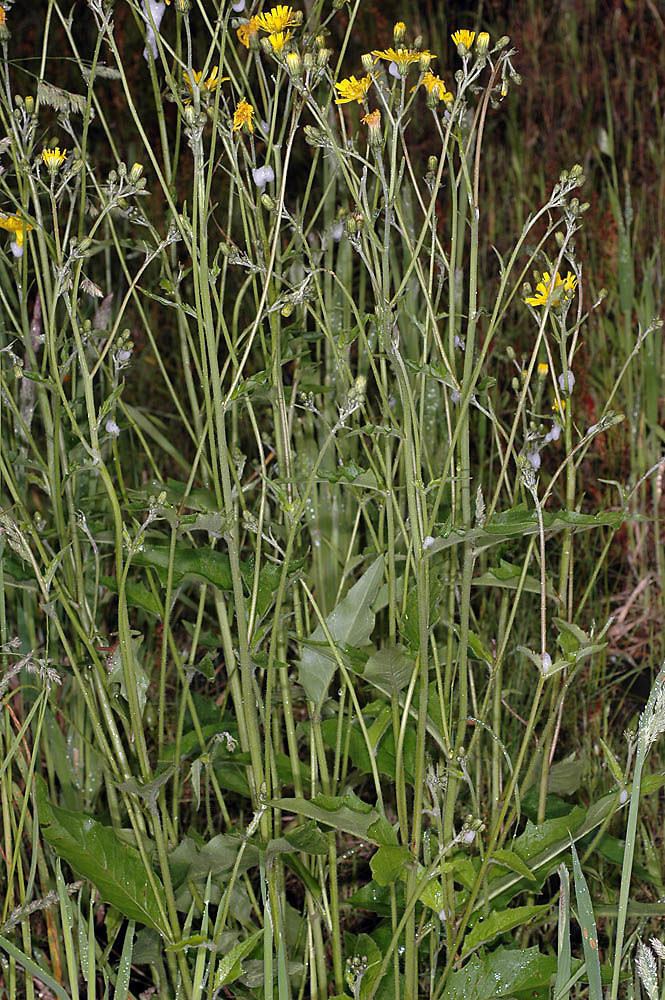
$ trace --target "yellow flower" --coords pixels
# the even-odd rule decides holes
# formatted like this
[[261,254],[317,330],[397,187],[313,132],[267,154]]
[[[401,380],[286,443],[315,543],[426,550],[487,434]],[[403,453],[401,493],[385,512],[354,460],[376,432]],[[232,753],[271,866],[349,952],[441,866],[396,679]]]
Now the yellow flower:
[[25,234],[33,229],[32,225],[17,214],[7,215],[0,213],[0,228],[14,235],[14,239],[10,246],[15,257],[21,257],[23,253]]
[[293,33],[289,31],[279,31],[271,33],[268,37],[268,40],[274,53],[281,53],[285,46],[292,37]]
[[552,405],[552,411],[559,414],[564,415],[566,408],[566,400],[562,399],[561,401],[555,400]]
[[0,27],[4,27],[6,24],[6,17],[7,19],[6,11],[4,7],[0,5]]
[[454,99],[454,95],[450,92],[448,92],[444,81],[430,71],[424,74],[421,83],[425,88],[429,96],[435,94],[436,100],[442,100],[450,104]]
[[372,54],[376,60],[385,60],[396,64],[400,73],[405,74],[408,70],[409,66],[420,61],[422,57],[431,59],[435,57],[427,50],[419,51],[398,46],[396,49],[392,47],[382,50],[373,50]]
[[64,162],[66,158],[66,150],[62,150],[58,147],[53,148],[44,148],[41,155],[43,163],[50,171],[55,172]]
[[237,29],[237,36],[239,40],[246,48],[250,48],[251,40],[259,31],[259,17],[255,15],[250,18],[248,23],[240,25]]
[[548,363],[542,362],[538,364],[537,371],[539,377],[544,378],[548,375],[549,368]]
[[452,40],[458,48],[463,48],[468,53],[472,47],[476,35],[475,31],[465,29],[461,29],[452,34]]
[[524,301],[528,304],[537,307],[545,305],[550,301],[554,304],[558,304],[563,292],[573,292],[577,284],[577,278],[569,271],[565,279],[561,278],[557,271],[554,276],[554,284],[550,293],[552,282],[552,277],[548,272],[544,272],[542,276],[542,280],[537,283],[535,294],[526,297]]
[[371,85],[371,77],[368,75],[359,79],[354,76],[352,76],[334,85],[340,96],[336,98],[335,103],[339,105],[356,101],[360,104],[365,100],[368,91]]
[[[210,75],[206,80],[202,82],[203,71],[192,71],[192,75],[195,83],[200,89],[210,92],[214,91],[219,83],[227,81],[229,77],[219,78],[219,68],[216,64],[212,70]],[[187,88],[191,93],[193,89],[189,73],[186,72],[184,78]]]
[[254,129],[254,123],[253,121],[255,112],[253,106],[247,102],[243,97],[236,107],[233,117],[233,131],[236,132],[246,127],[249,133],[253,133]]
[[278,33],[289,27],[294,26],[300,23],[301,17],[300,12],[294,12],[293,8],[285,5],[278,5],[269,11],[256,16],[256,21],[259,27],[270,34]]

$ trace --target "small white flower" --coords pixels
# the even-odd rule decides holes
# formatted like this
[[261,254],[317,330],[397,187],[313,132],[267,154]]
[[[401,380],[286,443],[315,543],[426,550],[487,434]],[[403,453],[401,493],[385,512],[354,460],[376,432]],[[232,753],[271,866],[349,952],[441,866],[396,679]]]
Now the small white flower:
[[454,346],[462,351],[466,350],[465,349],[465,342],[458,334],[454,338]]
[[396,63],[393,60],[389,65],[388,70],[389,74],[397,79],[401,79],[401,75]]
[[551,657],[549,653],[546,652],[542,654],[541,662],[543,674],[547,674],[552,666],[552,661]]
[[427,535],[423,540],[422,546],[423,550],[427,550],[433,545],[435,540],[433,536]]
[[15,258],[21,258],[24,252],[24,248],[23,244],[13,241],[10,245],[11,252]]
[[255,183],[259,190],[263,191],[268,183],[274,182],[275,177],[273,168],[269,165],[263,165],[252,170],[252,175]]
[[620,793],[619,800],[619,801],[621,805],[625,804],[628,799],[628,793],[626,789],[622,789]]
[[464,843],[469,844],[473,843],[476,835],[476,831],[471,829],[467,829],[463,834],[463,838]]
[[128,362],[131,358],[132,354],[131,350],[126,349],[122,349],[117,352],[117,359],[122,363]]
[[106,422],[105,429],[110,436],[116,438],[120,435],[120,429],[116,422],[110,417]]
[[454,405],[459,404],[461,397],[461,393],[456,389],[452,389],[450,395],[451,400]]
[[575,378],[572,370],[568,370],[567,375],[568,389],[565,388],[565,381],[566,381],[564,373],[562,373],[558,376],[558,380],[561,391],[570,395],[572,394],[575,383]]
[[545,442],[549,443],[553,441],[558,441],[561,435],[561,425],[557,423],[554,423],[551,429],[545,437]]
[[541,456],[536,450],[527,454],[527,458],[533,469],[536,470],[540,469],[541,465]]
[[332,225],[331,232],[331,236],[334,242],[338,242],[342,239],[344,232],[344,226],[343,222],[339,221]]
[[143,16],[147,26],[146,37],[146,44],[143,54],[147,62],[148,58],[148,53],[151,52],[154,59],[157,59],[158,53],[155,30],[159,31],[161,23],[166,7],[165,0],[143,0]]
[[245,10],[246,4],[245,0],[237,0],[237,2],[233,3],[232,6],[233,12],[240,13]]

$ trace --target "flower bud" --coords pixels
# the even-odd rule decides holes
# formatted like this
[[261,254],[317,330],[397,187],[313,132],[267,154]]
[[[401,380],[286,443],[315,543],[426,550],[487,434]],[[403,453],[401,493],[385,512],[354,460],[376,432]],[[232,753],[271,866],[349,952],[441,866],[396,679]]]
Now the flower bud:
[[32,115],[34,112],[34,99],[31,95],[27,95],[25,99],[25,109],[28,115]]
[[490,43],[490,36],[488,32],[480,32],[477,37],[476,44],[476,50],[478,55],[485,56],[488,50]]
[[288,53],[285,60],[289,73],[294,77],[301,77],[302,75],[303,65],[301,57],[299,53],[294,51]]
[[329,48],[320,49],[317,55],[317,64],[318,68],[322,69],[326,67],[329,61],[332,52]]
[[261,195],[261,203],[266,210],[272,212],[275,208],[275,201],[269,194],[265,193]]
[[432,58],[432,54],[429,52],[421,52],[418,62],[419,69],[421,73],[425,73],[430,69]]
[[363,69],[366,73],[370,73],[375,66],[375,62],[373,57],[371,53],[364,53],[361,57],[361,62]]
[[394,26],[393,32],[394,42],[397,45],[401,45],[404,41],[406,34],[406,26],[404,22],[398,21]]
[[510,44],[510,37],[505,35],[500,37],[496,44],[496,50],[500,50],[504,48]]

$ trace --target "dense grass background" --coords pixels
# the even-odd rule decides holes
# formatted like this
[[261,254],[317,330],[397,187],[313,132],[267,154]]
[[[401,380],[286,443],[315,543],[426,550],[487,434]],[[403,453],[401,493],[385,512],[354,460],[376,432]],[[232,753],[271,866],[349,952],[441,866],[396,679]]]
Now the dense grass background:
[[[395,293],[410,262],[442,137],[422,103],[408,122],[408,160],[389,174],[397,222],[380,263],[387,187],[369,177],[377,237],[357,215],[360,172],[332,115],[333,157],[285,128],[297,91],[284,92],[270,143],[205,127],[188,143],[182,70],[146,62],[136,4],[115,3],[113,44],[99,40],[93,5],[40,2],[9,7],[3,69],[1,212],[24,211],[35,223],[22,257],[0,254],[2,409],[0,632],[2,648],[0,996],[357,996],[361,997],[602,996],[602,989],[657,996],[657,945],[634,966],[636,944],[660,933],[664,908],[663,777],[658,689],[637,726],[665,653],[664,449],[663,254],[665,223],[665,13],[657,2],[500,3],[343,6],[326,27],[331,69],[345,49],[340,78],[358,72],[363,52],[390,45],[398,18],[438,56],[435,68],[451,87],[460,62],[449,35],[461,26],[509,36],[521,81],[486,119],[478,180],[479,228],[473,228],[459,146],[441,168],[448,182],[417,267],[393,306],[403,351],[394,353],[378,307]],[[576,335],[575,382],[558,442],[544,448],[556,378],[536,374],[547,357],[519,288],[559,252],[545,217],[528,232],[496,331],[489,318],[499,296],[497,252],[504,260],[561,175],[575,163],[583,168],[583,226],[564,243],[581,275],[569,327],[589,310]],[[235,33],[214,34],[218,3],[201,2],[185,20],[168,8],[163,36],[195,70],[223,61],[236,102],[249,86],[263,100],[274,85],[262,54],[244,75]],[[44,93],[35,120],[25,102],[39,80],[87,98],[80,65],[99,59],[117,72],[94,77],[95,113],[59,115]],[[64,194],[33,163],[50,139],[87,159]],[[568,514],[542,532],[527,455],[542,446],[539,483],[550,490],[543,510],[602,516],[584,533]],[[483,505],[514,519],[495,546],[469,534],[423,559],[431,540],[483,529]],[[267,146],[278,146],[277,181],[261,198],[250,177]],[[118,193],[119,161],[144,164],[145,186]],[[541,641],[565,666],[545,683],[537,668]],[[464,298],[451,294],[440,247],[456,262]],[[272,242],[283,175],[284,238]],[[471,325],[465,297],[476,283],[480,313]],[[355,104],[343,109],[349,136],[360,135]],[[610,412],[625,417],[594,436],[588,431]],[[92,245],[78,253],[71,237],[82,239],[101,220]],[[319,698],[312,678],[334,675]],[[181,241],[169,241],[177,206]]]

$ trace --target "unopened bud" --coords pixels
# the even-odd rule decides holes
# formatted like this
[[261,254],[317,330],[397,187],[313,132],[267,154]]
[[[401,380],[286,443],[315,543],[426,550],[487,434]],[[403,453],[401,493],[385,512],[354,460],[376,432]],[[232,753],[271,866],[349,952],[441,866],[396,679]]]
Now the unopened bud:
[[364,53],[361,57],[361,62],[363,69],[366,73],[370,73],[373,68],[375,64],[374,59],[371,53]]
[[404,41],[406,34],[406,26],[404,22],[400,21],[394,24],[393,34],[395,45],[400,45]]
[[281,309],[281,316],[285,318],[289,318],[292,314],[294,310],[293,303],[287,302]]
[[28,115],[32,115],[34,112],[34,99],[31,95],[27,95],[25,99],[25,109]]
[[476,42],[476,50],[478,54],[482,56],[486,54],[489,48],[490,42],[490,36],[488,32],[479,32]]
[[500,50],[504,48],[510,44],[510,37],[505,35],[500,37],[496,44],[496,50]]
[[418,64],[420,72],[425,73],[430,69],[432,58],[431,52],[422,52],[419,57]]
[[275,208],[275,201],[269,194],[265,193],[261,195],[261,203],[266,210],[272,212]]
[[323,48],[318,51],[317,56],[317,66],[321,69],[326,67],[332,54],[331,50],[327,48]]
[[290,74],[295,77],[301,77],[303,66],[301,57],[298,52],[292,51],[287,54],[286,59],[287,68]]

